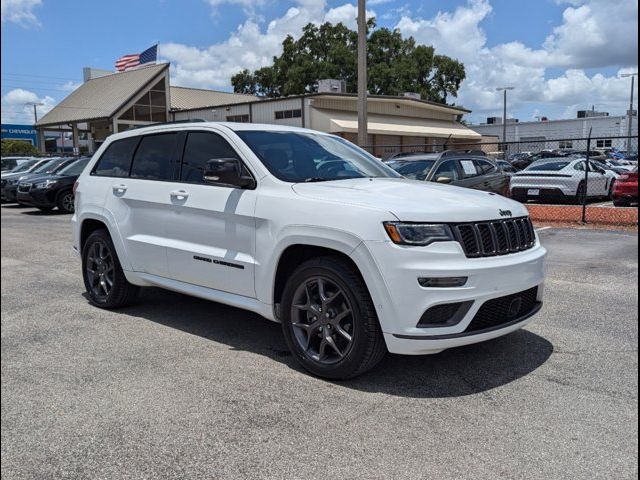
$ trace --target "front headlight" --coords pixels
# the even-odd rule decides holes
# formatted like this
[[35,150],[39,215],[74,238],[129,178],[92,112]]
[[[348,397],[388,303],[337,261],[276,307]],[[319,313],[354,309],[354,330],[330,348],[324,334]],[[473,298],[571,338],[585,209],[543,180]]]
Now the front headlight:
[[45,189],[49,188],[54,185],[57,184],[57,180],[45,180],[47,181],[36,183],[33,188],[40,189]]
[[449,226],[445,224],[404,223],[402,222],[384,222],[384,228],[391,239],[394,243],[402,245],[425,246],[435,242],[444,241],[453,241],[454,239],[452,232]]

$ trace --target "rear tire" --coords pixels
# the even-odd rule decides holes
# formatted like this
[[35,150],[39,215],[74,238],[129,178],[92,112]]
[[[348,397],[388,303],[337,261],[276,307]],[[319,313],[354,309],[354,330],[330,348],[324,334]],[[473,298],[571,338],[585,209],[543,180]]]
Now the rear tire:
[[52,211],[54,207],[46,206],[38,206],[36,208],[43,212],[50,212]]
[[631,203],[626,200],[613,200],[613,203],[615,207],[629,207]]
[[84,284],[91,303],[99,308],[112,309],[124,307],[134,302],[139,292],[139,287],[128,282],[124,274],[111,238],[107,230],[99,229],[90,234],[82,249],[82,264]]
[[347,261],[339,257],[327,256],[310,260],[300,265],[289,278],[284,290],[281,305],[282,329],[287,344],[297,361],[312,374],[329,379],[347,379],[355,377],[374,367],[385,355],[386,347],[375,309],[367,288],[357,269]]

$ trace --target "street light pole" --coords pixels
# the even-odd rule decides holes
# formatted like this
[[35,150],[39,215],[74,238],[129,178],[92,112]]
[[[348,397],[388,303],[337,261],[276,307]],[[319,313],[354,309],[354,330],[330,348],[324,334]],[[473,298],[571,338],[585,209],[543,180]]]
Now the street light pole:
[[512,90],[515,88],[511,86],[506,86],[504,87],[500,87],[496,88],[496,91],[503,91],[503,128],[502,139],[504,151],[504,160],[508,159],[507,158],[507,151],[508,149],[506,145],[506,135],[507,113],[507,90]]
[[634,83],[635,77],[639,74],[637,73],[621,74],[621,78],[631,77],[631,84],[630,101],[629,110],[627,113],[627,134],[626,149],[628,153],[631,148],[632,125],[633,119],[633,111],[634,89]]
[[367,132],[367,56],[366,33],[367,24],[366,19],[366,15],[365,0],[358,0],[358,12],[357,23],[358,29],[357,66],[357,92],[358,96],[357,100],[358,120],[358,137],[357,139],[358,145],[362,147],[366,145],[368,137]]

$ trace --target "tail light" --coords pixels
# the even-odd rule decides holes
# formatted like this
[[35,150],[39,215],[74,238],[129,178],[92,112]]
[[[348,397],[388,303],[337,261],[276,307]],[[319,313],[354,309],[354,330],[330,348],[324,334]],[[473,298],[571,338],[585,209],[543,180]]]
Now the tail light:
[[79,185],[79,181],[75,181],[74,185],[73,186],[73,193],[75,196],[78,187]]

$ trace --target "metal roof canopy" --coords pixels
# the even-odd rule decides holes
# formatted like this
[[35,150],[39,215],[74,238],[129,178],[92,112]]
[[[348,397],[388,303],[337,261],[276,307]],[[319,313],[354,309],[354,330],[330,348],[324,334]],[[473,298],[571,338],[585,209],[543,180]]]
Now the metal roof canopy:
[[37,127],[83,122],[93,120],[110,118],[132,99],[139,95],[145,88],[149,88],[166,73],[169,67],[168,63],[162,63],[96,78],[87,81],[71,93],[36,123]]

